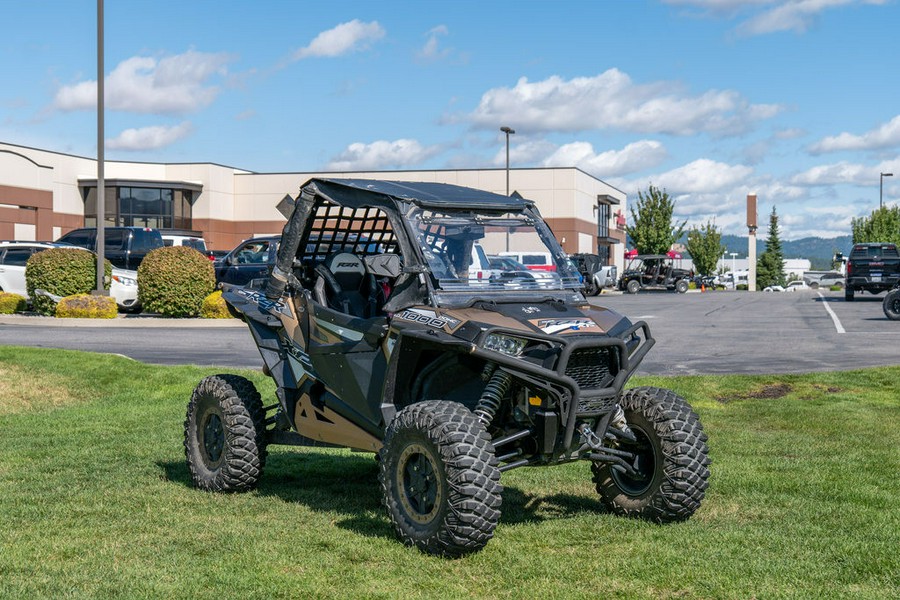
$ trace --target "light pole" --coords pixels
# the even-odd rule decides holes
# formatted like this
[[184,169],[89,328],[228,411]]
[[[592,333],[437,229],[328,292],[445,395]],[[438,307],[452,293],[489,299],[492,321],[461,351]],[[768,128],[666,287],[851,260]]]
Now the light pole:
[[[735,258],[738,253],[734,252],[730,252],[732,253],[729,253],[732,258],[732,276],[733,278],[736,270],[735,263]],[[736,284],[736,279],[735,282]]]
[[[510,170],[509,147],[509,139],[511,134],[515,134],[515,130],[506,126],[504,126],[499,129],[506,134],[506,194],[508,198],[510,194]],[[506,231],[506,251],[509,251],[510,247],[510,233],[508,225]]]
[[511,134],[515,134],[515,130],[511,129],[510,127],[504,126],[499,129],[506,134],[506,193],[508,197],[510,193],[509,182],[510,163],[509,156],[509,139]]
[[893,176],[893,173],[880,173],[880,202],[879,207],[882,208],[883,206],[883,178],[885,177],[889,177]]

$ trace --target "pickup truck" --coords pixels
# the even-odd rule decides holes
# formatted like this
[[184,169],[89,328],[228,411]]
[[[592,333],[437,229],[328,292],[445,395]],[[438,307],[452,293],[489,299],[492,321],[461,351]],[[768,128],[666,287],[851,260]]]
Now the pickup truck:
[[[896,244],[890,243],[858,243],[853,246],[846,263],[845,296],[845,301],[853,301],[856,291],[867,291],[873,294],[877,294],[892,289],[900,280],[900,256]],[[842,260],[843,256],[838,254],[835,259]]]

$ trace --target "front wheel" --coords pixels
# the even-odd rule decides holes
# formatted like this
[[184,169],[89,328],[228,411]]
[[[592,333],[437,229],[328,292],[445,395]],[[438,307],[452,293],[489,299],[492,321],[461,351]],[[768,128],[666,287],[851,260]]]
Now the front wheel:
[[607,509],[619,515],[641,518],[660,523],[686,520],[699,508],[708,486],[710,460],[708,456],[707,437],[697,416],[685,399],[669,390],[651,387],[639,387],[624,392],[619,400],[629,427],[637,438],[636,442],[621,442],[619,448],[635,454],[634,474],[621,473],[605,463],[592,463],[593,480],[602,502]]
[[900,320],[900,288],[896,288],[890,291],[889,291],[883,301],[883,310],[887,318],[891,320]]
[[682,294],[687,292],[689,288],[689,283],[685,280],[679,280],[675,285],[675,292]]
[[221,492],[246,491],[255,488],[263,470],[266,456],[264,437],[265,418],[260,396],[251,381],[242,377],[227,374],[206,377],[195,388],[188,406],[184,429],[184,444],[187,463],[194,485],[201,489]]
[[639,281],[635,280],[631,280],[627,282],[626,291],[631,294],[636,294],[640,290],[641,286]]
[[500,473],[490,437],[476,416],[461,404],[447,401],[427,401],[411,405],[398,413],[387,429],[380,457],[380,479],[384,504],[398,537],[407,545],[414,545],[424,552],[451,557],[456,557],[478,551],[491,539],[500,517],[501,492]]

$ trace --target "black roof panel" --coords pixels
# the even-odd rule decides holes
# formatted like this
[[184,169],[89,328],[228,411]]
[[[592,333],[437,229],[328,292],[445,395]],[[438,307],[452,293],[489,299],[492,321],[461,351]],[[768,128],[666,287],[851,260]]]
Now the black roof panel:
[[429,182],[408,182],[362,179],[336,179],[315,178],[302,185],[303,188],[314,182],[319,192],[341,204],[357,204],[361,202],[360,192],[376,194],[395,201],[411,202],[420,206],[434,208],[470,208],[479,209],[520,211],[532,205],[530,201],[519,198],[505,196],[471,188],[449,184]]

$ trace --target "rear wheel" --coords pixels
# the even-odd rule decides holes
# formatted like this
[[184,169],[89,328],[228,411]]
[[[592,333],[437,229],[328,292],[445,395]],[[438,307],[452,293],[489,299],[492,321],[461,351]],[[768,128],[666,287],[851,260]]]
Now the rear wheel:
[[263,471],[266,457],[264,438],[265,418],[260,396],[251,382],[243,377],[225,374],[207,377],[197,385],[190,400],[184,425],[184,443],[187,462],[194,485],[204,490],[225,492],[250,490],[255,487]]
[[707,437],[696,414],[685,400],[670,390],[650,387],[642,387],[624,391],[619,401],[629,427],[638,439],[633,443],[621,443],[619,448],[635,454],[635,474],[621,473],[605,463],[594,463],[592,467],[593,479],[602,502],[607,509],[619,515],[642,518],[661,523],[686,520],[699,508],[708,486],[709,468]]
[[585,282],[585,291],[586,295],[591,296],[596,296],[600,291],[599,287],[593,279]]
[[846,288],[845,289],[845,301],[850,302],[854,300],[854,297],[855,293],[853,288],[849,287],[848,287]]
[[640,290],[641,286],[639,281],[635,280],[631,280],[627,282],[626,289],[628,293],[632,294],[636,294]]
[[889,291],[883,301],[883,310],[888,319],[893,320],[900,320],[900,288],[896,288],[890,291]]
[[461,404],[444,401],[427,401],[414,404],[400,411],[387,429],[381,454],[379,478],[383,493],[383,502],[398,536],[406,545],[414,545],[424,552],[452,557],[456,557],[481,550],[492,537],[500,516],[501,493],[500,474],[489,435],[475,415]]

